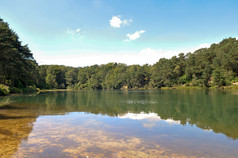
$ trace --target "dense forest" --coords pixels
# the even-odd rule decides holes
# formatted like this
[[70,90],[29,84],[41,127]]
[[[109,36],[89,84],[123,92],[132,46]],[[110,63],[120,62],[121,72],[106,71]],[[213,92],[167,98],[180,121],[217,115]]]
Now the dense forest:
[[38,65],[27,45],[23,45],[19,39],[18,35],[11,29],[7,23],[0,19],[0,94],[4,94],[8,91],[6,87],[11,87],[10,91],[15,91],[26,88],[55,89],[53,88],[62,89],[126,89],[149,88],[155,88],[181,86],[215,87],[226,86],[238,81],[238,40],[235,38],[231,38],[225,39],[218,44],[214,44],[209,48],[200,49],[192,53],[182,53],[169,59],[163,58],[153,65],[128,65],[120,63],[110,63],[103,65],[96,65],[76,68],[60,65]]

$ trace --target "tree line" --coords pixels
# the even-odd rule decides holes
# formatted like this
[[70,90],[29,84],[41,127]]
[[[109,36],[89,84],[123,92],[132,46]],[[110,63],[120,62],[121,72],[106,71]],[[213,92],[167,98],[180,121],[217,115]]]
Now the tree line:
[[18,35],[11,29],[7,23],[0,19],[0,83],[14,87],[20,88],[29,87],[37,87],[43,89],[51,89],[55,88],[64,89],[124,89],[151,88],[155,88],[179,86],[181,85],[188,86],[210,87],[213,86],[228,86],[235,82],[238,82],[238,40],[235,38],[229,38],[224,40],[217,44],[212,44],[210,48],[203,48],[191,53],[186,54],[182,53],[169,59],[163,58],[153,65],[128,65],[120,63],[111,63],[100,65],[96,65],[76,68],[62,65],[38,65],[27,45],[23,45],[19,39]]

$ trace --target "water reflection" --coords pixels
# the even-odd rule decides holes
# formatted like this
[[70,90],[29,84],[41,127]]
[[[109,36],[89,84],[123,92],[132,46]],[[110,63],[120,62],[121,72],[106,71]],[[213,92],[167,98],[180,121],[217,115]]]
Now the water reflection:
[[168,156],[183,157],[189,156],[200,157],[204,156],[209,157],[236,157],[238,154],[234,149],[238,147],[237,139],[238,135],[238,100],[234,91],[185,90],[163,90],[159,91],[80,91],[58,92],[48,92],[35,95],[25,95],[0,98],[0,142],[5,143],[0,148],[0,157],[8,157],[13,154],[17,157],[30,157],[33,153],[35,157],[49,157],[53,156],[62,157],[84,157],[88,156],[93,157],[151,157],[154,155]]
[[[69,116],[64,117],[58,116],[57,119],[53,117],[44,117],[37,119],[38,122],[34,129],[33,133],[30,134],[27,141],[23,141],[21,146],[18,151],[15,155],[17,157],[29,157],[32,155],[38,155],[35,157],[103,157],[156,157],[159,155],[164,158],[163,154],[174,156],[180,156],[179,154],[173,153],[168,149],[161,147],[154,143],[148,142],[140,138],[133,136],[123,136],[122,134],[109,132],[104,129],[104,124],[97,121],[93,120],[89,117],[81,123],[80,118],[80,114],[74,114]],[[80,122],[75,122],[76,119]]]
[[65,112],[82,111],[97,114],[101,114],[111,116],[119,116],[127,114],[128,112],[138,114],[142,112],[147,113],[153,112],[165,120],[171,119],[177,121],[184,125],[187,123],[194,125],[207,130],[213,129],[214,132],[218,133],[222,133],[233,139],[238,139],[238,100],[233,91],[219,91],[197,90],[165,90],[163,91],[131,91],[127,92],[119,91],[89,91],[51,92],[33,96],[22,96],[11,98],[18,106],[28,107],[30,109],[34,108],[41,110],[41,114],[64,114]]
[[134,113],[128,113],[123,115],[119,115],[118,118],[126,119],[139,120],[149,120],[150,122],[159,121],[163,121],[169,123],[170,125],[175,124],[180,124],[180,121],[176,121],[172,119],[164,119],[166,120],[160,119],[162,118],[155,113],[153,113],[149,112],[148,114],[144,112],[142,112],[138,114]]

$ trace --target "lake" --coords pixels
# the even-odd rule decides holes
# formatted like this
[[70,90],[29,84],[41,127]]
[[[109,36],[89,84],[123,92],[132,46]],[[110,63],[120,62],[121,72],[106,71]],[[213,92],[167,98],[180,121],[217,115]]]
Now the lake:
[[185,90],[143,90],[121,91],[70,91],[44,92],[37,94],[33,94],[10,96],[0,98],[0,157],[32,157],[36,158],[49,157],[78,157],[86,158],[107,157],[111,158],[132,157],[140,158],[153,157],[205,157],[226,158],[238,157],[238,91],[226,90],[204,90],[189,89]]

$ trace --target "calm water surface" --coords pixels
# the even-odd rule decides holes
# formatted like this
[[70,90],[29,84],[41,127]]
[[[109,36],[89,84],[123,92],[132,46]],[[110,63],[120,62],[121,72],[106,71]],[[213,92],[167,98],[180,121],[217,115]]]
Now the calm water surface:
[[219,157],[225,158],[234,157],[238,157],[238,91],[204,90],[143,90],[139,91],[79,91],[57,92],[46,92],[32,95],[24,95],[4,97],[0,98],[0,157],[32,157],[36,158],[49,157],[80,157],[84,158],[107,157],[140,157],[144,158],[149,157]]

